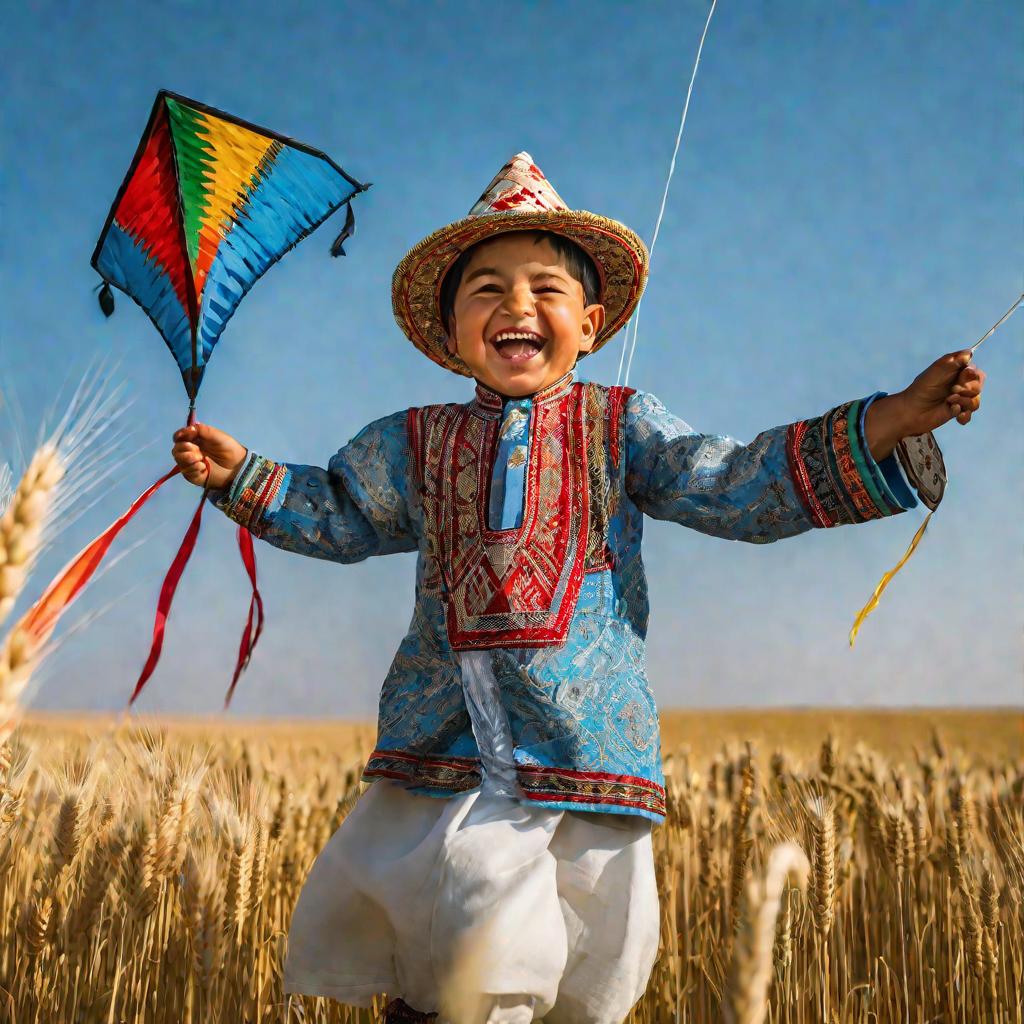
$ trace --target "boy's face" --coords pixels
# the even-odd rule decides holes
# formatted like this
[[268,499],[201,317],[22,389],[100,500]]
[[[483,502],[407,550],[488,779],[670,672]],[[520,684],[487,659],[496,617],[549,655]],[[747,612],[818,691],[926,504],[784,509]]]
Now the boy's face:
[[[477,247],[466,267],[457,291],[449,326],[448,352],[459,355],[477,380],[505,396],[520,397],[534,393],[556,381],[573,367],[580,354],[591,350],[604,321],[604,308],[601,304],[584,305],[583,286],[561,264],[547,239],[538,240],[523,231],[501,234]],[[530,338],[508,339],[508,334],[529,334]]]

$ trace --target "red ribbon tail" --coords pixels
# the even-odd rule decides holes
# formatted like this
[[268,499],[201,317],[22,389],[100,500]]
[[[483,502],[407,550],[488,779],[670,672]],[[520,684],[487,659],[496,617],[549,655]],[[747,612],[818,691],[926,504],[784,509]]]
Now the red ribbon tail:
[[151,648],[144,667],[129,701],[129,707],[133,704],[155,668],[160,657],[165,627],[175,592],[185,567],[193,551],[200,527],[203,508],[207,494],[205,487],[199,504],[162,584],[156,611]]
[[180,470],[176,466],[143,492],[119,518],[68,562],[22,619],[18,627],[32,637],[37,645],[48,639],[64,611],[70,606],[87,584],[99,566],[118,534],[157,490]]
[[[255,556],[252,535],[246,528],[239,526],[237,532],[237,539],[241,557],[252,586],[252,592],[247,619],[240,642],[238,657],[232,680],[225,699],[224,710],[228,708],[237,683],[243,671],[247,668],[264,624],[264,610],[262,598],[257,586]],[[254,612],[256,621],[254,626]]]

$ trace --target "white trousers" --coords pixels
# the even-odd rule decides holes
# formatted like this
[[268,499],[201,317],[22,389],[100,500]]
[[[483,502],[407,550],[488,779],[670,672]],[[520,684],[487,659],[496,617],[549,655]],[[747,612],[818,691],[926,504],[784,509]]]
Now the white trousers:
[[377,780],[361,798],[313,864],[293,914],[285,972],[285,991],[327,996],[352,1005],[367,1006],[374,994],[385,992],[424,1012],[454,1005],[452,987],[489,995],[470,1015],[472,1024],[520,1024],[543,1017],[551,1024],[620,1024],[645,989],[658,947],[659,911],[651,842],[651,822],[640,817],[550,810],[483,789],[445,799],[415,795],[390,780]]
[[466,702],[481,759],[483,783],[479,790],[446,799],[417,795],[388,780],[378,780],[360,800],[314,863],[292,917],[284,991],[326,996],[364,1007],[375,993],[385,992],[422,1011],[440,1010],[457,1024],[522,1024],[543,1017],[552,1024],[619,1024],[645,990],[658,947],[659,913],[649,820],[635,816],[550,810],[519,798],[511,733],[488,651],[472,651],[459,656]]

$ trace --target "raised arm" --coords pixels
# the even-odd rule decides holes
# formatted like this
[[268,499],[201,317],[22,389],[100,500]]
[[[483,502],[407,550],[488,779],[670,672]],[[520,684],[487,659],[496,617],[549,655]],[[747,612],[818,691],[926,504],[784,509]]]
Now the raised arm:
[[820,416],[766,430],[747,445],[726,436],[700,434],[668,411],[655,396],[638,392],[629,399],[626,412],[627,456],[627,490],[639,509],[655,518],[674,521],[715,536],[754,543],[769,543],[814,528],[858,523],[902,512],[918,504],[893,455],[876,463],[864,439],[864,418],[868,408],[882,393],[835,407]]
[[279,463],[250,451],[229,489],[209,492],[215,505],[256,536],[285,550],[344,563],[358,562],[371,556],[415,550],[418,542],[408,511],[408,449],[405,411],[372,422],[330,459],[327,469],[299,464]]

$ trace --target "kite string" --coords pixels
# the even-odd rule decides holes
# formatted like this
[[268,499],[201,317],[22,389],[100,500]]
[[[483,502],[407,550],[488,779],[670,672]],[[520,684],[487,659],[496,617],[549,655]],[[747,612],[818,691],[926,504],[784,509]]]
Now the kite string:
[[[718,0],[712,0],[711,5],[699,44],[687,91],[670,165],[664,188],[660,207],[649,251],[649,272],[652,265],[654,252],[665,210],[670,184],[675,170],[676,162],[687,117],[694,85],[700,62],[705,41]],[[625,375],[624,385],[628,385],[629,374],[636,346],[639,321],[639,313],[643,295],[640,296],[633,320],[633,333]],[[624,341],[616,384],[620,383],[625,346]]]

